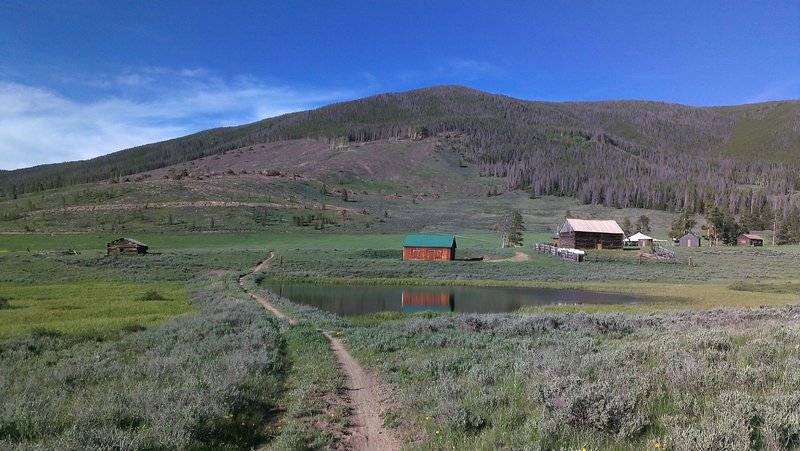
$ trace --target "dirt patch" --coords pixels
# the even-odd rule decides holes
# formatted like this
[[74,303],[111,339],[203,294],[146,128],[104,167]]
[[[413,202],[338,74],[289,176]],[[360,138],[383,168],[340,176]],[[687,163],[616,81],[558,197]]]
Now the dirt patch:
[[509,258],[503,259],[498,259],[484,260],[490,262],[521,262],[530,260],[530,256],[523,252],[517,251],[514,256]]

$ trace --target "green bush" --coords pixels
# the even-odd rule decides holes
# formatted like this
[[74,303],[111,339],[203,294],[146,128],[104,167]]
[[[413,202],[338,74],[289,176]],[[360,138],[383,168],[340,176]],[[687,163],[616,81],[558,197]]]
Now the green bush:
[[139,299],[143,301],[163,301],[168,299],[164,298],[161,294],[154,290],[149,290],[140,298]]

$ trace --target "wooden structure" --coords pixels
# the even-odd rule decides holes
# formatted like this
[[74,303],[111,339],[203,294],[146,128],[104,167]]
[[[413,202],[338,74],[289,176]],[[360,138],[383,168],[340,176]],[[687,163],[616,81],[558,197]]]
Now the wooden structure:
[[534,249],[538,252],[560,257],[566,260],[569,260],[577,262],[581,262],[585,261],[585,252],[580,250],[568,248],[559,248],[558,246],[554,246],[538,243],[534,245]]
[[456,242],[454,235],[443,235],[419,234],[417,235],[408,235],[405,239],[403,245],[403,260],[455,260]]
[[126,238],[121,238],[108,243],[107,244],[107,255],[133,255],[144,254],[147,252],[148,246],[134,239]]
[[597,220],[567,219],[559,229],[559,245],[563,248],[586,249],[623,249],[624,232],[615,220]]
[[631,236],[626,239],[626,246],[630,244],[630,245],[634,245],[639,248],[650,246],[654,245],[654,239],[651,237],[644,234],[638,231],[637,233]]
[[689,232],[679,239],[678,244],[679,247],[700,247],[701,243],[701,238],[696,234],[692,232]]
[[758,235],[752,234],[743,234],[737,237],[737,246],[763,246],[763,238]]

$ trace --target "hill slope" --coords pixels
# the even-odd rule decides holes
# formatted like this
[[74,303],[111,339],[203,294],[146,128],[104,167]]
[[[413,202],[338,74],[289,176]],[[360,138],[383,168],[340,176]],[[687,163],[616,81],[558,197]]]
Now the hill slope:
[[[760,212],[767,207],[787,212],[796,207],[792,194],[800,183],[796,170],[800,159],[800,102],[790,101],[728,107],[700,108],[654,102],[629,101],[549,103],[524,101],[456,86],[445,86],[394,94],[384,94],[304,112],[290,114],[237,127],[215,129],[180,138],[121,151],[87,161],[56,164],[0,173],[3,196],[136,174],[260,144],[305,139],[322,139],[331,150],[357,143],[403,139],[425,139],[454,152],[475,165],[481,175],[504,177],[507,189],[529,188],[534,196],[551,194],[574,196],[584,202],[610,206],[703,211],[709,203],[734,211]],[[355,173],[366,171],[356,165],[352,169]]]

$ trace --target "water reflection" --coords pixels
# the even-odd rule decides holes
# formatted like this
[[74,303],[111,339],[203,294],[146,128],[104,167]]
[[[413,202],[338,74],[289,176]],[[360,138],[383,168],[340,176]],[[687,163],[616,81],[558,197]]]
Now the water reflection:
[[402,293],[401,303],[403,312],[408,314],[420,311],[445,312],[453,312],[455,306],[454,295],[451,291],[447,290],[427,291],[419,292],[404,290]]
[[283,283],[275,281],[262,282],[266,288],[296,302],[306,304],[344,316],[355,316],[386,311],[395,311],[409,313],[423,311],[469,313],[487,313],[510,312],[523,307],[559,304],[624,304],[648,302],[649,299],[636,296],[573,290],[564,290],[518,287],[501,287],[433,286],[419,287],[355,285],[335,285],[304,283]]

